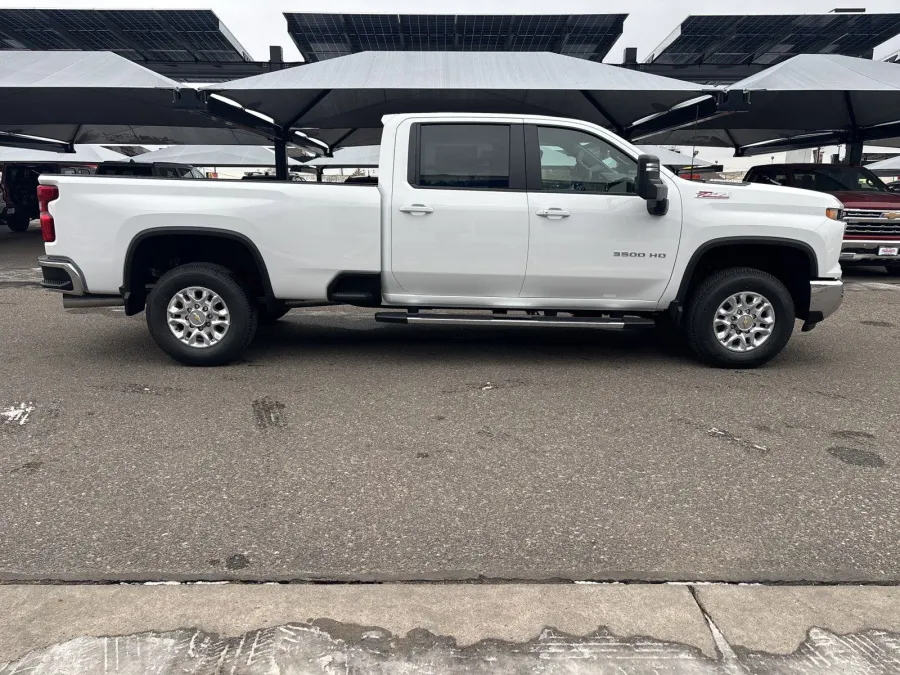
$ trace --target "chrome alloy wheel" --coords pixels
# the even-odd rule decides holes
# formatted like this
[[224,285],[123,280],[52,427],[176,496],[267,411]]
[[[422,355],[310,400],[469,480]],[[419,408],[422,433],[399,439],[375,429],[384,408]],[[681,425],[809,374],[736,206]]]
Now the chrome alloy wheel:
[[231,320],[228,307],[219,295],[205,287],[188,287],[181,290],[172,297],[167,309],[167,318],[169,329],[178,340],[192,348],[208,348],[220,342],[226,336],[231,324]]
[[754,292],[744,291],[730,296],[719,305],[713,321],[713,328],[717,339],[722,346],[731,351],[744,353],[752,351],[763,345],[770,338],[775,326],[775,313],[772,305],[766,297]]

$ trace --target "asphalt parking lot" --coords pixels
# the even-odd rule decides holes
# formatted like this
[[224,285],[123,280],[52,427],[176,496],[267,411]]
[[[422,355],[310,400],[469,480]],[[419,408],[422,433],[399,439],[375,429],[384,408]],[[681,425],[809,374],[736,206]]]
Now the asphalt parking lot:
[[64,312],[59,297],[38,289],[29,273],[41,248],[37,229],[18,235],[0,227],[0,413],[0,579],[100,580],[105,579],[588,579],[794,581],[896,581],[900,544],[900,358],[900,284],[874,268],[853,273],[840,313],[809,334],[797,333],[783,354],[769,366],[753,371],[720,371],[696,365],[656,335],[396,326],[373,323],[369,311],[341,308],[294,310],[276,326],[261,329],[245,361],[219,369],[188,369],[170,361],[154,346],[140,317],[105,308]]

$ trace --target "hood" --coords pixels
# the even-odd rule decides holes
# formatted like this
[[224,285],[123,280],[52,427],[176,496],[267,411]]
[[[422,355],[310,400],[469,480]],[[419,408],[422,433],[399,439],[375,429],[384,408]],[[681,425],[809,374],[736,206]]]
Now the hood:
[[900,211],[900,193],[871,192],[849,191],[839,191],[828,193],[833,195],[842,202],[845,208],[855,208],[878,209],[895,210]]

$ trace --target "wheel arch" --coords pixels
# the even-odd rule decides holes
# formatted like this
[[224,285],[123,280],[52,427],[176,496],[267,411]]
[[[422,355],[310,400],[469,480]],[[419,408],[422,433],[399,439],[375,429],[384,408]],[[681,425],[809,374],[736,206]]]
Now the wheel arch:
[[716,238],[705,242],[694,251],[685,268],[675,299],[669,306],[677,321],[681,321],[682,309],[696,287],[713,272],[726,267],[739,266],[755,267],[771,273],[787,285],[794,299],[797,318],[805,319],[809,309],[809,281],[818,278],[819,271],[817,257],[811,245],[800,240],[777,237],[750,236]]
[[[168,227],[163,226],[144,230],[133,237],[126,251],[123,269],[123,283],[120,292],[125,301],[126,314],[133,315],[142,311],[146,303],[146,287],[143,282],[142,254],[151,243],[170,240],[187,242],[202,239],[229,243],[230,247],[238,246],[250,254],[257,290],[264,299],[267,306],[274,307],[277,301],[275,297],[265,260],[254,242],[244,234],[217,228],[176,226]],[[214,257],[205,260],[203,256],[191,256],[192,259],[181,262],[218,262]]]

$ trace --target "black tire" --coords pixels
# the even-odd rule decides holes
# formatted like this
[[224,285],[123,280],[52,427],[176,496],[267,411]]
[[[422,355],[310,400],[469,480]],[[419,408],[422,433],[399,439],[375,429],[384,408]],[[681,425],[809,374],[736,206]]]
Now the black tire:
[[258,311],[258,321],[259,325],[271,325],[275,323],[289,312],[290,308],[278,304],[274,310],[270,310],[266,305],[261,306]]
[[885,266],[888,274],[892,276],[900,276],[900,263],[890,264]]
[[[250,299],[251,295],[248,289],[232,271],[220,265],[208,263],[190,263],[171,270],[164,275],[153,288],[147,302],[146,315],[148,328],[157,345],[172,358],[184,364],[194,366],[216,366],[225,364],[240,356],[251,342],[256,332],[258,323],[258,312]],[[181,342],[168,327],[168,304],[179,291],[191,286],[202,286],[218,294],[227,306],[231,321],[228,331],[218,343],[202,348],[193,347]]]
[[26,216],[12,215],[14,216],[7,216],[6,223],[10,230],[14,232],[24,232],[28,230],[30,225],[30,219]]
[[[687,308],[684,325],[688,344],[692,352],[703,362],[720,368],[753,368],[764,364],[779,354],[789,340],[794,328],[795,310],[793,299],[787,288],[779,279],[763,271],[751,268],[730,268],[715,273],[703,281],[693,294]],[[717,309],[729,296],[743,291],[756,292],[766,297],[772,305],[775,317],[775,327],[769,338],[760,346],[750,352],[736,352],[728,349],[717,340],[713,327],[713,322]]]

